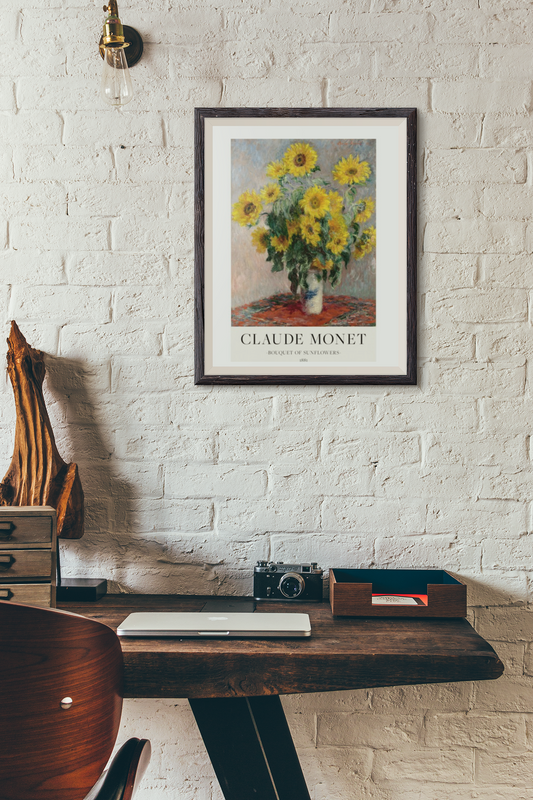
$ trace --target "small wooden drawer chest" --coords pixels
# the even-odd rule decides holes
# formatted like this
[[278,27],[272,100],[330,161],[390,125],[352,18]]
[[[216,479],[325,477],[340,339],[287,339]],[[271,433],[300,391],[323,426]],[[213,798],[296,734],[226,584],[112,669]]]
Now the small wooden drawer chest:
[[16,507],[0,507],[0,599],[40,606],[55,607],[56,603],[56,510],[49,506],[26,506]]

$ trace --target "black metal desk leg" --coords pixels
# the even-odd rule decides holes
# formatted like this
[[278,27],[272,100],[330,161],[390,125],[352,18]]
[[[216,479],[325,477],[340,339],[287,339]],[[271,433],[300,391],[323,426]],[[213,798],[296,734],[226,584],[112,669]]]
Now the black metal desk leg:
[[225,798],[229,800],[311,800],[279,697],[274,695],[262,697],[191,699],[189,701]]

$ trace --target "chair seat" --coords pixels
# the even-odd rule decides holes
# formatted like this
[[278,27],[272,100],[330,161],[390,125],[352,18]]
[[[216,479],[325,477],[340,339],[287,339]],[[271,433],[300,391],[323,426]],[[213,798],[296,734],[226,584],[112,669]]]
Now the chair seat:
[[[99,780],[108,762],[117,737],[122,709],[123,659],[119,640],[114,631],[104,624],[67,612],[0,601],[0,728],[5,734],[0,752],[1,800],[84,800]],[[135,788],[137,770],[149,760],[149,745],[145,740],[131,739],[118,753],[109,770],[110,777],[101,784],[109,794],[93,795],[100,800],[126,800]],[[119,794],[111,786],[122,782],[123,788]]]

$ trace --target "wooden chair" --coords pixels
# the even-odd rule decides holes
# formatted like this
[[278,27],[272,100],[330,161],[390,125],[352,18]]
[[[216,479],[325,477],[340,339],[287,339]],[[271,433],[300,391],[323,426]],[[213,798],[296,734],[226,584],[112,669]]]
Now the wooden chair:
[[102,775],[117,738],[122,708],[123,659],[120,644],[114,631],[104,624],[67,612],[0,601],[0,795],[3,800],[130,800],[150,759],[150,743],[146,740],[130,739],[116,755],[108,770]]

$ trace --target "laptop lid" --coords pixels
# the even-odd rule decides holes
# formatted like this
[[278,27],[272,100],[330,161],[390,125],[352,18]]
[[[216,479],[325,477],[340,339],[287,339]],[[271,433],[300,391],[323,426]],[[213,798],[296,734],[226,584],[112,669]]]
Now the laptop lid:
[[204,638],[215,637],[219,638],[238,637],[244,638],[257,637],[265,638],[278,637],[307,637],[311,635],[310,615],[302,613],[215,613],[193,612],[136,612],[129,615],[118,627],[117,634],[123,637],[185,637]]

